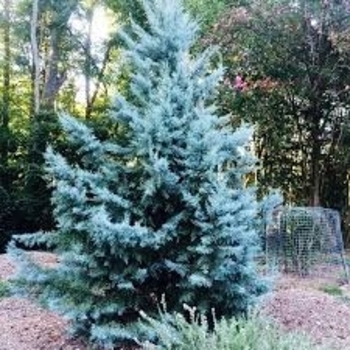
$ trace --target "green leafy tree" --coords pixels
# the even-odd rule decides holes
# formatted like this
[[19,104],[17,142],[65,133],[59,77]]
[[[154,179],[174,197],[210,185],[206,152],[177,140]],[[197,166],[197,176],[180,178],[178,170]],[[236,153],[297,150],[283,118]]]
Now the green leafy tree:
[[0,93],[1,97],[0,102],[0,252],[4,252],[4,248],[10,238],[12,231],[18,229],[18,223],[21,218],[18,201],[18,195],[21,191],[18,181],[24,167],[22,162],[23,158],[22,149],[24,142],[23,136],[24,132],[23,127],[24,121],[26,117],[22,103],[23,93],[17,59],[18,52],[24,48],[19,48],[17,40],[16,25],[17,17],[16,10],[16,5],[13,1],[7,0],[0,4],[1,15],[0,16],[0,31],[3,44],[0,49],[1,56],[0,65],[0,73],[2,77],[0,87]]
[[51,191],[43,177],[44,153],[48,144],[53,144],[68,156],[70,151],[65,148],[58,125],[57,110],[62,109],[78,115],[84,116],[84,107],[77,98],[77,89],[76,78],[79,73],[86,76],[87,84],[86,118],[91,117],[91,122],[95,122],[97,112],[99,118],[106,112],[109,93],[116,84],[111,78],[113,72],[109,64],[115,46],[113,38],[100,45],[96,55],[96,38],[83,36],[83,31],[78,31],[74,25],[86,22],[91,23],[91,12],[89,1],[82,0],[62,1],[25,0],[15,1],[7,0],[0,3],[0,34],[3,44],[0,48],[0,74],[1,78],[0,91],[0,246],[1,253],[5,250],[6,243],[13,232],[34,232],[40,229],[50,230],[53,226],[50,198]]
[[53,142],[57,133],[57,119],[55,105],[60,91],[67,78],[68,66],[68,55],[71,50],[69,36],[69,20],[77,7],[78,0],[71,0],[62,2],[34,0],[32,5],[32,14],[30,23],[31,31],[31,44],[33,91],[33,103],[32,118],[28,143],[28,170],[26,174],[26,184],[24,190],[26,194],[27,215],[31,216],[40,213],[33,227],[48,229],[52,227],[52,217],[50,207],[50,192],[43,177],[43,166],[44,160],[43,155],[49,142]]
[[[152,339],[153,334],[147,333],[140,320],[141,309],[151,316],[157,316],[160,299],[165,296],[169,311],[181,310],[183,303],[196,306],[204,313],[210,315],[213,307],[218,317],[244,313],[266,286],[256,273],[254,259],[259,247],[258,233],[260,226],[259,214],[263,203],[257,201],[254,188],[245,187],[245,177],[255,169],[255,159],[248,150],[252,129],[244,125],[234,132],[227,124],[226,118],[217,118],[215,106],[211,103],[217,85],[222,76],[222,69],[212,70],[210,62],[213,52],[210,48],[194,58],[190,53],[196,37],[197,27],[186,14],[180,2],[172,0],[155,0],[143,2],[149,26],[147,31],[133,24],[133,35],[122,34],[128,49],[125,54],[132,69],[131,84],[132,102],[118,95],[111,117],[116,126],[124,128],[127,132],[123,142],[117,137],[101,141],[91,129],[74,118],[62,116],[60,120],[69,140],[78,153],[73,163],[51,149],[46,152],[47,170],[54,186],[53,201],[57,230],[49,234],[36,234],[16,237],[8,251],[22,267],[17,284],[19,291],[35,294],[52,309],[64,314],[71,320],[74,331],[97,343],[110,347],[145,339]],[[24,252],[14,246],[16,241],[29,246],[40,242],[55,247],[60,263],[54,269],[45,269],[30,261]]]
[[214,0],[216,1],[208,0],[185,0],[184,3],[186,7],[199,21],[201,25],[201,32],[205,33],[211,30],[212,27],[225,12],[233,8],[238,7],[249,4],[249,0]]
[[143,26],[146,24],[147,18],[142,5],[142,1],[138,0],[104,0],[107,6],[115,12],[120,18],[124,23],[130,23],[131,19],[140,25]]
[[262,167],[259,173],[259,182],[265,188],[270,185],[281,187],[291,203],[332,206],[336,208],[342,207],[346,201],[344,184],[346,180],[346,166],[337,167],[344,159],[343,146],[346,140],[346,126],[349,120],[348,107],[350,99],[349,80],[349,68],[350,64],[348,32],[350,21],[348,1],[300,1],[297,5],[294,1],[282,0],[268,2],[259,0],[251,2],[249,6],[235,8],[222,16],[215,29],[215,33],[211,38],[223,48],[223,60],[228,67],[224,88],[220,97],[223,106],[239,120],[243,119],[257,125],[255,137],[255,146],[258,157],[262,160]]

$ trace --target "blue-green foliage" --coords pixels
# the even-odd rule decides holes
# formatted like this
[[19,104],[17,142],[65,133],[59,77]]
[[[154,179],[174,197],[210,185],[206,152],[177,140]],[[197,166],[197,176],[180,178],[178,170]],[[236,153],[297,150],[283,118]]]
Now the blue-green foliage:
[[139,324],[141,309],[151,316],[158,314],[157,305],[162,295],[166,296],[169,311],[181,310],[183,303],[196,306],[205,313],[214,307],[218,316],[231,316],[244,311],[265,288],[254,271],[253,259],[258,247],[258,214],[261,203],[257,201],[254,189],[244,187],[244,177],[255,169],[255,160],[247,149],[252,133],[251,127],[243,126],[236,131],[230,130],[228,118],[217,118],[215,106],[210,102],[215,95],[215,89],[222,75],[222,69],[211,69],[210,61],[213,51],[209,49],[197,57],[191,57],[190,50],[196,38],[197,25],[184,13],[181,2],[173,0],[153,0],[144,2],[148,20],[148,32],[133,23],[133,36],[122,34],[127,47],[125,57],[132,71],[131,86],[132,100],[127,101],[121,96],[117,96],[111,117],[117,125],[126,129],[127,136],[121,144],[116,138],[101,142],[84,124],[69,116],[62,116],[60,120],[69,140],[77,151],[79,160],[72,164],[51,149],[46,152],[47,173],[54,187],[53,202],[58,229],[53,233],[16,237],[17,241],[30,245],[38,241],[56,247],[60,262],[56,269],[47,269],[34,265],[13,242],[9,251],[20,263],[23,269],[17,284],[20,290],[36,294],[52,309],[61,312],[71,319],[76,333],[89,337],[91,341],[111,347],[121,342],[147,338]]
[[[157,346],[147,343],[143,344],[142,350],[302,350],[326,350],[326,347],[316,346],[302,334],[291,332],[285,332],[265,317],[254,312],[250,312],[248,317],[243,317],[227,319],[223,318],[219,321],[216,320],[215,313],[211,317],[214,322],[209,322],[208,318],[198,313],[195,307],[189,308],[184,304],[184,309],[185,315],[178,312],[171,314],[164,310],[160,310],[159,318],[153,319],[144,314],[145,326],[156,332],[158,339]],[[212,327],[209,323],[213,323]]]

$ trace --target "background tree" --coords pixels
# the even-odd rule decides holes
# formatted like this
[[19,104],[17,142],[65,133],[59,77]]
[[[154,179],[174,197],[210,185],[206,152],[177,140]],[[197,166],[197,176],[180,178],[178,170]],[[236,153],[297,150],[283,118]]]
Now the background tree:
[[10,189],[11,179],[13,175],[10,170],[9,163],[9,155],[11,143],[13,136],[10,130],[10,111],[11,105],[10,101],[11,87],[11,8],[12,4],[10,0],[5,0],[4,2],[1,23],[3,47],[2,72],[3,76],[2,93],[2,100],[0,106],[0,177],[0,204],[2,208],[0,215],[0,219],[3,223],[0,229],[0,234],[4,234],[9,224],[11,213],[11,196]]
[[184,3],[187,9],[197,18],[201,25],[201,32],[204,34],[211,30],[211,27],[219,20],[220,16],[230,9],[249,4],[249,0],[218,0],[214,1],[208,0],[186,0]]
[[30,134],[28,142],[28,170],[26,171],[25,196],[27,211],[26,216],[33,217],[37,212],[42,214],[32,224],[30,231],[36,228],[48,229],[52,227],[50,204],[50,193],[46,182],[43,178],[43,154],[49,142],[53,142],[57,136],[56,102],[60,91],[67,78],[69,55],[72,49],[68,27],[70,19],[78,4],[78,0],[71,0],[62,2],[52,1],[40,1],[34,0],[32,5],[31,31],[33,95],[34,106],[30,126]]
[[[93,35],[91,39],[91,56],[89,60],[91,68],[88,73],[86,69],[87,60],[85,52],[85,35],[73,29],[80,26],[88,16],[84,10],[87,3],[82,0],[64,2],[33,0],[1,1],[0,31],[3,39],[0,48],[1,63],[0,73],[3,78],[0,88],[1,101],[0,134],[1,151],[0,160],[0,186],[1,198],[0,221],[0,251],[2,251],[9,236],[14,232],[30,232],[40,229],[51,229],[53,224],[50,203],[50,191],[47,187],[47,182],[43,180],[43,154],[49,141],[63,149],[64,145],[57,122],[57,111],[63,109],[82,117],[87,113],[95,123],[96,111],[102,114],[106,111],[110,93],[116,88],[117,76],[109,63],[117,45],[114,39],[106,37],[106,43]],[[90,81],[90,103],[79,100],[79,91],[84,88],[77,78],[86,79],[88,74]],[[98,10],[103,11],[103,4],[101,0]],[[106,132],[104,125],[101,132]]]
[[226,85],[221,96],[226,111],[258,125],[255,137],[255,147],[258,155],[262,160],[262,167],[259,173],[259,183],[265,188],[267,184],[282,188],[291,203],[328,206],[343,209],[346,202],[346,167],[338,168],[340,160],[344,161],[344,150],[348,121],[349,87],[349,55],[347,33],[350,22],[350,13],[347,1],[332,2],[319,0],[295,2],[290,1],[252,2],[250,6],[235,8],[217,23],[213,40],[221,46],[224,52],[223,57],[228,66]]

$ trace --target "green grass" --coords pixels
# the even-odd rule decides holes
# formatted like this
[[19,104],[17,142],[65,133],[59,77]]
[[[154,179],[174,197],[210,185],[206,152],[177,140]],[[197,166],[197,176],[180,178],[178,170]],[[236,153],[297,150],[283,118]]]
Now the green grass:
[[9,282],[4,281],[0,280],[0,298],[2,298],[6,297],[10,295],[10,287]]
[[333,296],[337,296],[338,297],[343,295],[343,292],[341,288],[337,285],[325,285],[320,288],[321,292],[322,291]]

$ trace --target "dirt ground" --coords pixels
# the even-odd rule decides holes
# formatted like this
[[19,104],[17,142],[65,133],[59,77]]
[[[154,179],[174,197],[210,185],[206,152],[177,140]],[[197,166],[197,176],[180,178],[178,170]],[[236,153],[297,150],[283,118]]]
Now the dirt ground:
[[[262,313],[279,324],[286,330],[300,331],[313,339],[317,344],[326,345],[328,349],[339,350],[350,350],[350,286],[334,277],[326,277],[315,279],[303,279],[291,276],[279,276],[275,281],[275,287],[274,291],[266,295],[262,302]],[[60,317],[37,306],[29,301],[11,297],[0,299],[0,350],[88,350],[83,344],[68,339],[66,331],[67,323]],[[0,255],[0,279],[5,280],[11,277],[16,270],[6,255]],[[33,256],[35,260],[44,265],[52,266],[58,262],[54,254],[34,252]]]

